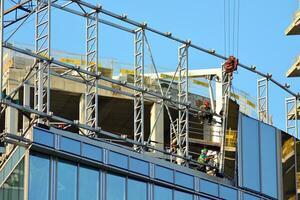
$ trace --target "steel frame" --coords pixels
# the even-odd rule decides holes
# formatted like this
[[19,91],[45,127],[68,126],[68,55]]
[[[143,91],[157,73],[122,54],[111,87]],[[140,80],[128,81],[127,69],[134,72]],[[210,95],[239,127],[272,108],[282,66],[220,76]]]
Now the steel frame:
[[[135,91],[134,94],[134,140],[143,144],[144,142],[144,94],[143,90],[145,89],[144,82],[144,50],[145,36],[144,29],[140,28],[136,30],[134,37],[134,86],[142,88],[142,91]],[[141,151],[142,149],[136,146],[135,149]]]
[[285,103],[286,121],[286,132],[291,135],[297,138],[299,138],[298,131],[298,102],[297,98],[293,97],[291,97],[285,99]]
[[[36,54],[46,57],[50,58],[50,51],[51,49],[50,44],[51,10],[51,0],[36,0],[36,9],[35,40],[35,50]],[[34,107],[39,111],[49,113],[50,111],[50,62],[40,62],[36,68],[36,73],[34,89]],[[38,119],[38,123],[42,123],[43,121],[42,119]]]
[[[174,155],[171,150],[171,155],[189,162],[188,133],[189,112],[193,110],[198,111],[198,108],[191,108],[188,99],[188,48],[192,48],[227,61],[227,57],[218,54],[214,51],[203,48],[189,42],[175,37],[169,32],[165,33],[150,27],[146,24],[137,22],[130,19],[125,15],[119,15],[102,8],[83,1],[71,0],[66,3],[60,4],[63,1],[57,0],[24,0],[14,7],[4,13],[4,1],[1,1],[1,21],[0,42],[2,43],[0,53],[1,58],[0,67],[0,90],[3,91],[3,47],[34,57],[39,64],[34,74],[37,74],[35,88],[35,111],[27,107],[11,103],[9,99],[0,98],[5,106],[10,106],[22,111],[35,114],[40,117],[39,122],[43,118],[47,120],[51,119],[64,122],[87,130],[88,133],[95,133],[102,134],[98,127],[97,101],[96,101],[99,85],[98,80],[103,80],[126,87],[134,91],[135,107],[134,106],[135,116],[135,140],[133,143],[138,151],[145,147],[144,140],[143,120],[144,94],[160,99],[166,109],[171,120],[171,136],[177,139],[176,143],[181,155],[177,152]],[[87,65],[85,70],[77,66],[66,64],[50,58],[51,42],[50,34],[51,8],[52,6],[61,10],[66,11],[84,17],[94,23],[92,27],[98,31],[98,23],[102,23],[135,35],[136,39],[138,33],[142,33],[142,40],[134,44],[137,48],[141,44],[142,54],[138,55],[138,49],[135,49],[135,84],[131,85],[105,77],[98,73],[98,60],[93,59],[98,56],[98,49],[97,44],[94,50],[87,50],[87,60],[90,53],[96,56],[90,56],[92,61]],[[179,64],[170,85],[173,83],[176,73],[180,72],[179,85],[179,93],[178,100],[171,99],[168,94],[170,87],[167,92],[160,94],[146,90],[143,82],[144,68],[144,38],[145,30],[177,42],[184,44],[179,49]],[[86,115],[86,125],[78,125],[78,122],[74,122],[58,117],[53,117],[50,111],[50,75],[59,76],[66,79],[72,79],[67,73],[58,75],[49,70],[51,64],[62,66],[70,71],[74,71],[83,76],[78,82],[84,81],[88,89],[86,96],[93,96],[93,101],[86,101],[87,107],[91,106],[91,115]],[[36,17],[45,14],[43,20],[36,20],[36,53],[11,46],[3,40],[3,29],[27,17],[36,8]],[[230,92],[231,78],[224,76],[222,77],[223,85],[223,134],[221,154],[222,152],[220,167],[223,165],[227,120],[229,96]],[[258,71],[252,67],[239,63],[240,67],[266,78],[293,96],[299,99],[299,95],[293,92],[286,87],[270,77],[269,75]],[[25,3],[29,6],[24,16],[17,17],[4,27],[4,17],[22,7]],[[125,26],[98,18],[98,12],[133,26],[138,30],[133,30]],[[164,101],[170,102],[179,110],[178,123],[176,127],[177,120],[173,121],[171,118],[168,106]],[[98,36],[94,35],[87,39],[87,47],[90,38],[92,42],[98,43]],[[77,5],[77,9],[69,6],[70,4]],[[112,90],[103,86],[102,89]],[[31,3],[37,1],[37,6]],[[90,14],[86,10],[93,10]],[[96,67],[95,71],[91,70]],[[22,83],[24,86],[25,80]]]
[[[99,74],[98,69],[98,10],[93,10],[91,13],[87,14],[86,23],[86,71],[93,72],[97,75]],[[86,77],[87,84],[86,82],[85,101],[85,123],[90,126],[97,129],[98,127],[98,80],[98,76],[93,76],[87,74]],[[86,134],[90,136],[94,136],[94,132],[87,131]]]
[[262,121],[266,123],[269,123],[269,119],[268,104],[268,79],[266,78],[262,78],[257,81],[257,110],[258,118],[261,122]]

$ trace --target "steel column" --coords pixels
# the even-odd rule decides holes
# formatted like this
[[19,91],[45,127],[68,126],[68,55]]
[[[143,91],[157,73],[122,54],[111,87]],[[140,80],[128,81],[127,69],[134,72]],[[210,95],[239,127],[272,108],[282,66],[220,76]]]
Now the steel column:
[[299,138],[298,135],[298,100],[295,98],[297,97],[291,97],[285,99],[286,122],[286,132],[291,135],[295,137]]
[[[179,74],[178,87],[178,101],[184,103],[189,103],[188,100],[188,91],[189,87],[188,70],[188,45],[182,45],[179,49],[178,53],[179,61],[179,66],[178,70]],[[179,145],[177,146],[181,147],[181,152],[178,152],[183,156],[188,157],[189,155],[189,106],[187,106],[179,105],[178,118],[178,131]],[[186,162],[183,164],[187,164]]]
[[[98,12],[99,11],[95,10],[87,15],[86,22],[86,70],[90,72],[94,72],[95,74],[99,75],[98,70]],[[98,77],[94,76],[86,75],[87,85],[86,83],[85,100],[85,121],[86,125],[90,126],[97,129],[98,125]],[[94,136],[95,133],[87,130],[86,135]]]
[[[50,58],[50,35],[51,29],[50,31],[51,9],[51,0],[36,0],[36,11],[35,40],[35,48],[36,54],[49,58]],[[34,105],[35,109],[39,111],[49,113],[50,111],[50,63],[46,62],[39,62],[36,68],[37,73],[35,78],[35,82]],[[39,118],[38,120],[39,124],[43,122],[43,120]]]
[[[144,29],[140,28],[135,31],[134,40],[134,86],[142,88],[143,90],[145,89],[144,82],[144,50],[145,34]],[[144,95],[143,91],[135,91],[134,94],[135,95],[134,100],[134,140],[141,143],[144,143]],[[142,149],[136,146],[135,147],[136,150],[141,151]]]
[[269,119],[268,104],[268,79],[266,78],[262,78],[257,81],[257,112],[259,120],[265,122],[265,123],[269,123]]

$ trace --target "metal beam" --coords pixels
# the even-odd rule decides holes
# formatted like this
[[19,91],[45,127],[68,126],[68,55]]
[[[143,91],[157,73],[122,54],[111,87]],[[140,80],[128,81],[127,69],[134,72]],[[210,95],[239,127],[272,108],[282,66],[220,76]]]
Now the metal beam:
[[257,112],[259,120],[260,120],[266,123],[269,123],[269,119],[268,104],[268,79],[266,78],[262,78],[257,81]]

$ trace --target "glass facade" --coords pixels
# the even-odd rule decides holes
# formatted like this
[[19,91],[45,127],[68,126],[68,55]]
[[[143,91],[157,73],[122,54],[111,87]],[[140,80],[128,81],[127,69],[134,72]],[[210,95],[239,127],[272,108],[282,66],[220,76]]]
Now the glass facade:
[[24,160],[21,160],[20,162],[12,172],[7,179],[0,188],[0,199],[3,200],[23,200],[24,198]]

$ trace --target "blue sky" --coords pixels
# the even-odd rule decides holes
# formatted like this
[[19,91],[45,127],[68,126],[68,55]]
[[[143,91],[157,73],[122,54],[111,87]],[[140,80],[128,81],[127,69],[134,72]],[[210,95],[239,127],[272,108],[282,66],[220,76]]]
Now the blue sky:
[[[239,58],[242,63],[250,65],[255,64],[258,70],[265,72],[272,73],[274,78],[283,83],[287,82],[291,84],[291,90],[300,91],[299,80],[286,78],[285,73],[300,52],[300,36],[285,36],[285,30],[291,22],[293,14],[298,8],[298,0],[285,1],[279,0],[254,0],[250,1],[240,0]],[[93,0],[90,3],[100,3],[104,8],[120,14],[125,13],[131,18],[141,22],[147,22],[150,26],[166,32],[170,32],[183,39],[191,39],[193,43],[209,49],[213,48],[219,53],[224,54],[224,1],[216,0],[208,0],[196,1],[188,0],[184,1],[158,0],[146,1],[132,0],[128,1],[108,0],[97,1]],[[84,43],[85,35],[85,20],[79,17],[73,17],[69,14],[53,9],[52,48],[79,53],[84,53],[85,49]],[[102,25],[100,25],[100,57],[115,58],[120,62],[133,63],[133,35]],[[149,33],[148,36],[156,63],[160,71],[174,70],[177,63],[177,49],[180,45]],[[273,116],[275,125],[283,129],[285,125],[284,119],[284,97],[289,96],[274,86],[270,86],[270,112]],[[234,85],[256,97],[256,84],[257,76],[240,69],[234,78]],[[199,69],[219,66],[222,61],[203,53],[191,50],[190,63],[191,69]],[[33,44],[33,20],[25,24],[11,41]]]

